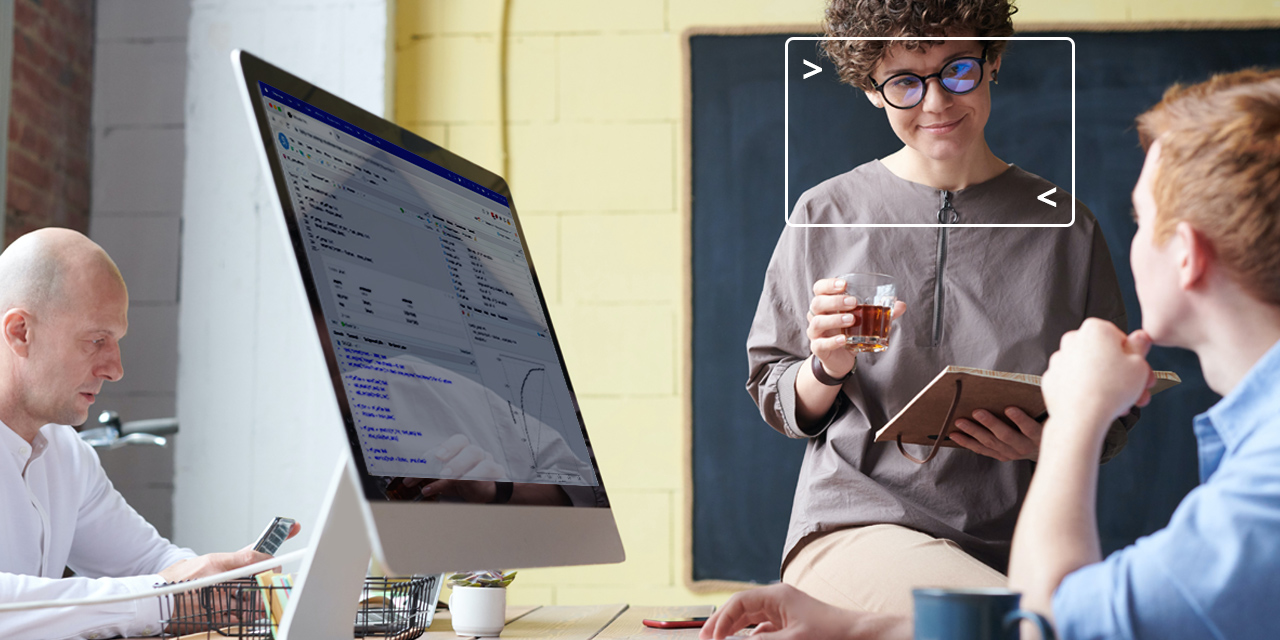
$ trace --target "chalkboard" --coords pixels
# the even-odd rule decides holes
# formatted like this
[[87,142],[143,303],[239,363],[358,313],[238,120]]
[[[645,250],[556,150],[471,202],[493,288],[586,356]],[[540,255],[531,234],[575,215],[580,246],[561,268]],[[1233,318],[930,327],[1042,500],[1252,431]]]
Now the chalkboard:
[[[898,148],[884,116],[858,91],[836,83],[830,61],[807,55],[825,69],[799,97],[793,91],[791,120],[788,170],[789,192],[784,198],[784,41],[794,35],[691,35],[688,42],[691,176],[691,298],[692,446],[691,581],[776,582],[804,443],[783,437],[765,424],[743,387],[747,376],[745,341],[760,294],[764,272],[790,206],[809,186]],[[1128,264],[1129,245],[1135,230],[1129,197],[1144,158],[1133,126],[1134,117],[1157,102],[1171,83],[1201,81],[1213,73],[1253,66],[1280,66],[1280,29],[1022,33],[1072,37],[1076,46],[1076,194],[1098,217],[1117,268],[1132,328],[1141,322]],[[1197,462],[1191,418],[1219,399],[1204,384],[1194,354],[1157,347],[1150,358],[1156,368],[1177,371],[1185,382],[1147,408],[1121,456],[1101,468],[1098,514],[1104,552],[1115,550],[1165,525],[1178,502],[1197,482]],[[1061,117],[1070,70],[1063,67],[1065,44],[1046,46],[1014,42],[1006,54],[988,128],[988,140],[997,155],[1070,189],[1070,160],[1063,160],[1062,145],[1047,145],[1029,133],[1041,128],[1070,126]],[[808,70],[793,54],[787,79]]]

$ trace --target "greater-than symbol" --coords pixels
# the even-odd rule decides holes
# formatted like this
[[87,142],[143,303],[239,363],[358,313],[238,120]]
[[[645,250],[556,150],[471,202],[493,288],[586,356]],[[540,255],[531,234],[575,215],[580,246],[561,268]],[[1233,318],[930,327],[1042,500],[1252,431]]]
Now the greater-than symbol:
[[1038,196],[1037,199],[1053,207],[1057,208],[1057,203],[1047,198],[1057,192],[1057,188],[1056,187]]
[[822,72],[822,68],[819,66],[807,60],[802,60],[805,64],[813,70],[804,74],[803,79],[807,79],[814,75]]

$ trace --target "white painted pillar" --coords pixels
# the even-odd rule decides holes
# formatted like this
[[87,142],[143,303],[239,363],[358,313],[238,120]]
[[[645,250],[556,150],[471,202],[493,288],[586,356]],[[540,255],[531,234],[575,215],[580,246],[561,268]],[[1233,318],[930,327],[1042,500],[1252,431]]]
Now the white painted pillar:
[[[127,282],[130,298],[128,335],[121,345],[125,376],[121,381],[105,385],[88,418],[94,424],[101,410],[115,410],[124,421],[175,416],[178,335],[180,222],[184,153],[184,105],[189,2],[182,0],[96,0],[92,119],[92,156],[93,180],[88,234],[112,256]],[[174,449],[181,446],[181,436],[173,436],[168,448],[134,446],[97,452],[109,477],[131,506],[166,536],[172,535]]]
[[232,48],[242,48],[375,113],[384,113],[387,93],[389,0],[195,0],[189,30],[182,244],[181,305],[179,320],[178,414],[182,438],[176,454],[175,541],[201,552],[232,550],[248,544],[273,515],[293,517],[306,526],[314,524],[337,457],[346,446],[332,388],[295,264],[285,251],[276,203],[258,159],[229,58]]

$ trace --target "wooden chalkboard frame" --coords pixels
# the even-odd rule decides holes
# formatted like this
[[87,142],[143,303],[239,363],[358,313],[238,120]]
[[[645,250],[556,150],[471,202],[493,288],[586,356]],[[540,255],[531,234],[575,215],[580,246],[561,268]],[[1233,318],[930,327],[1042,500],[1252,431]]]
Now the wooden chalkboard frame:
[[[693,291],[693,89],[691,39],[698,36],[736,36],[798,34],[821,35],[822,27],[812,24],[774,24],[753,26],[700,26],[687,28],[681,35],[682,61],[682,103],[681,152],[682,168],[680,205],[682,238],[682,298],[684,302],[680,333],[682,360],[682,423],[681,436],[684,503],[683,507],[684,523],[681,534],[683,563],[682,580],[686,588],[695,593],[739,591],[763,586],[754,583],[725,580],[695,580],[693,576],[694,562],[693,549],[694,498],[693,465]],[[1244,30],[1280,28],[1280,20],[1264,20],[1109,22],[1065,22],[1019,23],[1020,32],[1135,32]]]

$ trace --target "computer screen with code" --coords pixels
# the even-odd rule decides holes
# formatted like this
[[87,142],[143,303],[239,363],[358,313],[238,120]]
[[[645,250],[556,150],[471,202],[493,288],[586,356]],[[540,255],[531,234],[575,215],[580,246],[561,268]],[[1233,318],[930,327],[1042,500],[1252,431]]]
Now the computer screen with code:
[[598,474],[508,198],[260,81],[258,85],[274,143],[273,152],[281,165],[301,241],[342,380],[342,386],[365,467],[371,477],[494,480],[598,488]]

